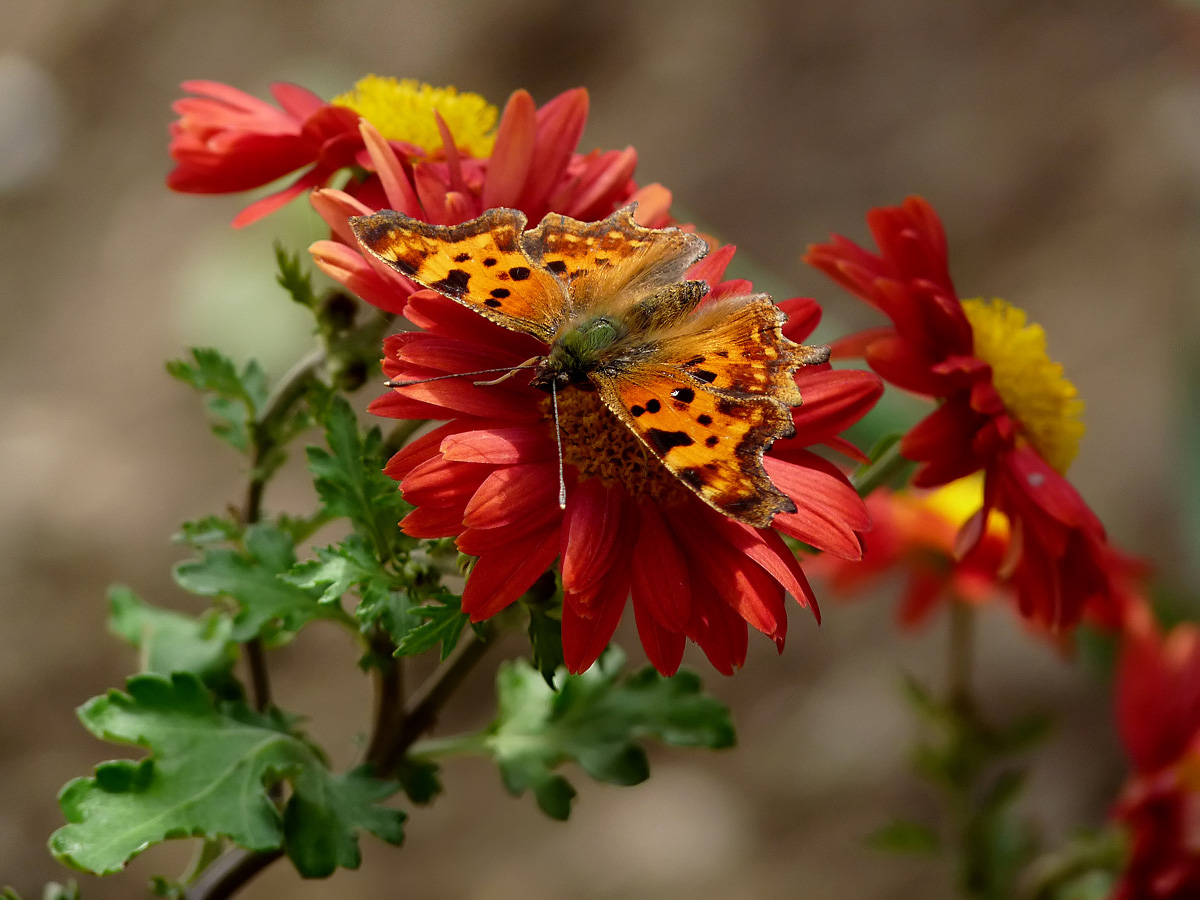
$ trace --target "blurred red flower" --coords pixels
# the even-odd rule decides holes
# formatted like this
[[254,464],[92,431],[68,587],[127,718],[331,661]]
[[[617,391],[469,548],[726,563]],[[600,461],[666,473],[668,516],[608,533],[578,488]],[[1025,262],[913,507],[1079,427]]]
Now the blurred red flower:
[[[171,125],[171,154],[177,165],[167,178],[172,189],[195,193],[231,193],[256,188],[308,166],[291,185],[250,205],[233,220],[238,228],[269,214],[305,191],[326,186],[340,169],[358,167],[343,189],[371,210],[392,208],[437,224],[451,224],[474,218],[487,208],[506,206],[522,209],[535,222],[552,210],[583,219],[599,219],[631,199],[636,187],[631,180],[637,157],[633,148],[585,154],[575,152],[587,118],[588,96],[584,89],[569,90],[538,109],[527,91],[514,92],[497,124],[497,110],[478,95],[406,81],[367,76],[352,91],[327,102],[297,85],[275,84],[271,89],[279,108],[217,81],[188,81],[182,87],[196,96],[182,98],[173,105],[180,118]],[[389,146],[402,175],[388,179],[375,168],[379,152],[367,153],[371,140],[359,123],[366,123],[377,144]],[[660,188],[641,197],[643,205],[664,213],[670,197]]]
[[1122,742],[1133,765],[1133,774],[1114,809],[1114,816],[1129,828],[1131,836],[1131,857],[1111,900],[1190,900],[1200,896],[1200,630],[1193,623],[1178,625],[1164,637],[1144,606],[1129,617],[1117,681],[1117,721]]
[[981,539],[987,517],[994,508],[1004,513],[1012,527],[1011,562],[1004,574],[1016,590],[1021,613],[1033,623],[1052,630],[1072,627],[1085,614],[1112,628],[1119,624],[1122,598],[1121,575],[1125,560],[1110,547],[1099,519],[1063,475],[1074,456],[1083,428],[1075,389],[1046,355],[1044,331],[1027,323],[1023,312],[1002,301],[960,300],[949,275],[945,234],[937,214],[925,200],[911,196],[899,207],[872,209],[867,220],[880,251],[877,255],[840,236],[810,248],[805,260],[887,315],[894,324],[854,335],[835,345],[835,355],[862,355],[882,377],[905,389],[940,400],[939,407],[906,434],[901,445],[903,455],[922,464],[912,482],[919,487],[941,486],[978,470],[985,473],[983,506],[961,529],[955,554],[962,555]]
[[871,516],[871,530],[863,536],[863,557],[857,562],[824,554],[815,558],[808,567],[813,574],[826,578],[835,594],[848,595],[888,576],[898,575],[905,581],[897,614],[901,628],[914,628],[924,624],[942,602],[983,603],[1005,592],[999,579],[1009,542],[1009,526],[1003,515],[993,509],[984,536],[961,559],[954,554],[958,530],[982,505],[982,482],[970,476],[933,491],[877,489],[865,500]]
[[[729,675],[746,660],[749,623],[782,646],[786,632],[785,590],[816,610],[811,588],[782,533],[839,556],[856,557],[869,522],[865,506],[840,470],[808,449],[821,442],[860,455],[837,434],[869,411],[883,391],[878,377],[863,371],[833,371],[825,365],[802,368],[795,377],[805,401],[794,413],[796,436],[776,442],[763,463],[775,485],[795,501],[798,512],[776,515],[771,528],[756,529],[718,513],[684,487],[601,402],[595,392],[568,390],[558,395],[568,493],[565,512],[558,507],[558,460],[548,396],[520,377],[481,387],[464,378],[398,387],[373,402],[371,411],[382,416],[450,420],[397,453],[386,468],[416,508],[401,524],[409,535],[430,538],[455,535],[461,551],[478,557],[462,595],[463,608],[476,622],[492,616],[517,599],[560,557],[564,593],[562,629],[566,666],[575,673],[588,668],[607,644],[631,596],[639,636],[652,663],[663,674],[676,672],[687,638],[698,643],[718,670]],[[385,342],[384,372],[391,378],[405,380],[519,364],[548,350],[534,338],[501,328],[451,300],[424,290],[412,296],[405,315],[424,330],[394,335]],[[713,284],[707,299],[748,293],[748,282],[720,282],[734,249],[726,246],[697,263],[686,276]],[[779,305],[791,316],[783,332],[797,342],[813,331],[821,313],[814,301],[794,298]]]

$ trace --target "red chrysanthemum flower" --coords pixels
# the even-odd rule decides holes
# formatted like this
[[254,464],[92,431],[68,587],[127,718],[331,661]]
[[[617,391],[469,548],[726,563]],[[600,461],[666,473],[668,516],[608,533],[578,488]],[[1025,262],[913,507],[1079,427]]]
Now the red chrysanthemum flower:
[[[247,207],[233,221],[240,227],[273,212],[303,192],[327,186],[338,171],[354,165],[361,169],[343,188],[369,210],[392,208],[436,224],[452,224],[474,218],[486,209],[501,206],[523,209],[534,222],[552,210],[583,219],[598,219],[627,202],[637,189],[631,180],[636,161],[634,148],[585,154],[575,152],[587,118],[588,98],[585,89],[568,90],[539,109],[525,90],[513,93],[502,116],[479,95],[368,75],[350,92],[327,102],[295,84],[276,84],[271,89],[281,109],[226,85],[203,81],[185,82],[184,89],[200,96],[182,98],[173,106],[181,118],[171,126],[171,154],[178,164],[167,179],[175,190],[199,193],[227,193],[248,190],[309,166],[290,186]],[[379,151],[367,153],[372,137],[398,157],[401,176],[388,179],[375,167]],[[654,187],[641,197],[643,204],[664,213],[670,195]]]
[[985,473],[984,505],[960,533],[959,555],[977,543],[990,510],[1002,510],[1012,526],[1011,577],[1022,613],[1035,624],[1055,630],[1075,625],[1084,613],[1114,628],[1120,619],[1122,557],[1109,546],[1101,522],[1063,475],[1072,459],[1083,431],[1075,389],[1045,354],[1045,335],[1039,326],[1027,324],[1024,313],[1002,301],[960,300],[949,276],[946,241],[940,220],[926,200],[911,196],[901,207],[872,209],[867,220],[881,252],[874,254],[837,235],[830,244],[811,246],[805,259],[851,292],[883,311],[894,324],[851,337],[835,346],[835,353],[862,355],[882,377],[903,388],[938,399],[941,405],[903,437],[902,454],[922,464],[912,482],[920,487],[940,486],[978,470]]
[[[467,377],[399,387],[373,402],[371,411],[382,416],[450,420],[396,454],[386,469],[416,508],[401,524],[409,535],[426,538],[456,536],[460,550],[477,558],[462,595],[463,609],[476,621],[488,618],[516,600],[560,557],[563,588],[562,634],[566,664],[573,673],[588,668],[608,642],[631,596],[638,631],[650,661],[663,674],[676,672],[687,638],[699,643],[715,667],[728,675],[745,661],[749,623],[782,646],[786,632],[785,591],[816,608],[808,583],[782,533],[834,554],[857,558],[869,522],[865,506],[840,470],[808,448],[821,442],[858,455],[838,434],[872,407],[883,390],[877,376],[863,371],[833,371],[826,365],[801,369],[796,379],[805,401],[795,412],[796,436],[776,442],[763,464],[776,486],[795,501],[798,512],[776,515],[772,528],[755,529],[718,513],[685,488],[601,402],[596,393],[574,389],[558,394],[568,493],[565,511],[558,508],[558,456],[547,395],[518,376],[493,385],[477,385]],[[517,365],[548,350],[534,338],[499,327],[453,301],[424,290],[411,298],[405,316],[425,330],[394,335],[385,342],[384,372],[392,379],[408,380]],[[713,284],[709,299],[747,293],[748,282],[718,282],[734,250],[726,246],[695,265],[686,276]],[[821,313],[814,301],[796,298],[780,305],[791,316],[783,332],[797,342],[811,333]]]
[[861,561],[852,561],[825,554],[814,559],[809,570],[826,579],[837,594],[849,595],[880,579],[898,574],[905,580],[897,615],[902,628],[920,627],[943,602],[981,604],[1005,593],[1000,582],[1009,543],[1009,527],[1004,515],[993,509],[983,536],[961,559],[955,553],[958,531],[982,504],[982,480],[972,475],[933,491],[876,489],[866,500],[873,527],[863,538],[864,551]]
[[1135,770],[1114,810],[1114,816],[1130,829],[1131,857],[1111,900],[1190,900],[1200,896],[1200,631],[1192,624],[1177,625],[1164,639],[1144,606],[1128,619],[1117,685],[1117,719],[1122,742]]

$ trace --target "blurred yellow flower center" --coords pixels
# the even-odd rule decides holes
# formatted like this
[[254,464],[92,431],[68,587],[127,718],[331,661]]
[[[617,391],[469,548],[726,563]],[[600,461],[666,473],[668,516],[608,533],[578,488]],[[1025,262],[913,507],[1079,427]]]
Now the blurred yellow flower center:
[[1073,384],[1064,377],[1062,366],[1047,358],[1045,331],[1039,324],[1029,324],[1024,311],[1002,300],[970,299],[961,303],[973,330],[975,355],[991,364],[995,386],[1009,412],[1018,422],[1025,438],[1054,469],[1064,475],[1076,455],[1085,427],[1081,419],[1083,405]]
[[[633,498],[644,496],[661,506],[685,499],[687,491],[662,463],[605,405],[596,392],[575,388],[559,390],[559,419],[565,465],[576,467],[581,480],[590,477],[599,477],[607,486],[619,482]],[[552,399],[548,396],[540,403],[553,435]]]
[[409,142],[431,151],[444,145],[433,113],[439,113],[448,126],[458,148],[475,157],[487,157],[494,146],[498,110],[481,96],[473,93],[460,93],[453,87],[438,88],[415,80],[369,75],[356,82],[355,89],[331,99],[332,104],[353,110],[372,124],[386,139]]
[[[913,492],[909,494],[917,505],[929,510],[952,524],[956,530],[960,528],[982,508],[984,496],[984,476],[982,472],[977,472],[929,492]],[[994,508],[989,514],[986,531],[1006,537],[1010,530],[1007,517]]]

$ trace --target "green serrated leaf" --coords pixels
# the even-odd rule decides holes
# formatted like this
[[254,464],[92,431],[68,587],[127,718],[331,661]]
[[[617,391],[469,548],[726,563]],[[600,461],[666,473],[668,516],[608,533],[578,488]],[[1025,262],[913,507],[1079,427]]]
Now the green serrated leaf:
[[496,759],[506,788],[515,795],[532,789],[542,810],[553,818],[566,819],[575,790],[552,770],[570,759],[596,780],[625,785],[641,782],[648,776],[648,762],[639,741],[649,735],[674,746],[721,748],[734,744],[734,731],[727,709],[712,698],[701,696],[699,677],[687,672],[666,679],[649,668],[620,682],[618,678],[624,656],[612,648],[584,675],[559,674],[563,687],[556,694],[534,668],[522,660],[502,664],[498,672],[499,718],[479,739],[479,746]]
[[384,463],[382,437],[377,427],[361,437],[354,411],[343,397],[334,396],[325,419],[328,450],[317,447],[307,448],[309,468],[328,515],[348,517],[356,531],[370,542],[380,559],[391,559],[407,541],[396,524],[411,509],[400,496],[396,483],[381,471]]
[[192,348],[192,361],[178,360],[167,362],[167,373],[204,393],[212,395],[206,400],[206,406],[214,421],[212,428],[215,434],[242,452],[248,452],[251,446],[251,430],[257,414],[266,400],[267,390],[265,373],[257,361],[251,360],[240,372],[231,360],[213,348]]
[[540,605],[528,605],[529,617],[528,632],[534,665],[542,675],[548,685],[553,689],[555,674],[564,663],[562,645],[561,620],[552,611]]
[[937,853],[940,849],[940,839],[936,832],[929,827],[915,822],[904,820],[898,820],[881,827],[868,837],[867,841],[870,846],[886,852],[907,855],[929,855]]
[[210,684],[227,682],[237,658],[237,647],[232,635],[234,623],[214,610],[198,618],[152,606],[139,599],[129,588],[117,585],[110,588],[108,596],[110,606],[109,629],[141,651],[141,671],[167,675],[176,671],[192,672]]
[[392,844],[399,844],[403,841],[405,813],[377,805],[395,792],[400,785],[373,778],[364,766],[343,775],[332,775],[323,769],[305,768],[293,780],[293,794],[284,812],[284,829],[288,855],[302,876],[310,878],[328,877],[339,867],[354,869],[360,865],[361,857],[356,832],[361,828]]
[[400,638],[393,632],[393,639],[397,643],[396,656],[418,655],[441,643],[440,659],[445,660],[451,654],[458,642],[464,628],[470,621],[468,616],[462,612],[460,597],[444,592],[433,598],[436,602],[412,607],[408,611],[410,615],[426,619],[420,624],[413,624]]
[[[355,829],[364,828],[393,843],[401,838],[402,812],[375,806],[377,801],[395,792],[399,785],[372,779],[358,771],[342,777],[329,772],[311,744],[286,730],[287,717],[258,715],[240,703],[215,704],[201,682],[189,672],[170,676],[142,675],[129,679],[126,692],[112,691],[85,704],[78,714],[88,730],[101,739],[150,748],[150,756],[140,761],[114,761],[97,767],[95,778],[70,781],[59,796],[68,824],[51,835],[50,850],[64,863],[99,875],[114,872],[147,847],[173,837],[226,837],[248,850],[264,851],[284,845],[302,874],[321,875],[331,872],[330,864],[357,864]],[[284,777],[293,781],[292,797],[282,816],[269,794],[270,786]]]
[[215,515],[209,515],[196,520],[186,521],[181,524],[180,531],[171,538],[174,542],[197,546],[225,542],[236,543],[242,539],[243,531],[241,524],[229,518]]
[[406,757],[401,760],[394,773],[407,797],[414,803],[421,805],[431,802],[443,789],[438,774],[438,766],[431,762]]
[[319,591],[302,588],[279,577],[295,566],[295,555],[289,536],[270,525],[259,524],[246,531],[246,553],[228,549],[205,549],[201,559],[182,563],[174,571],[175,580],[185,590],[205,596],[228,596],[238,601],[241,607],[234,619],[233,637],[240,642],[258,636],[269,636],[268,629],[295,633],[308,622],[320,618],[339,617],[340,608],[318,602]]
[[278,240],[274,246],[278,270],[276,280],[289,294],[296,303],[314,310],[317,308],[317,299],[313,290],[311,275],[301,261],[301,253],[290,254]]
[[359,534],[351,534],[340,544],[318,549],[316,559],[300,563],[292,568],[284,579],[301,587],[323,590],[318,601],[324,603],[335,603],[353,587],[358,588],[361,596],[375,600],[393,588],[396,578],[383,568],[371,549]]

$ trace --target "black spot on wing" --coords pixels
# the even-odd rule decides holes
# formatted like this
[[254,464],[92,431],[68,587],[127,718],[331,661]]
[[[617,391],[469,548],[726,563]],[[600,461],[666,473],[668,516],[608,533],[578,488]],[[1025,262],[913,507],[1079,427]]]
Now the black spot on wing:
[[566,273],[567,269],[567,263],[563,260],[552,260],[545,265],[547,269],[560,276]]
[[528,267],[520,266],[510,268],[509,274],[514,281],[519,281],[527,279],[531,275],[531,271]]
[[397,258],[390,261],[393,267],[406,276],[411,277],[416,274],[418,266],[404,259]]
[[503,288],[495,288],[490,293],[493,298],[500,299],[507,298],[510,294],[510,290]]
[[651,398],[645,405],[647,411],[651,413],[658,413],[661,409],[661,404],[657,398]]
[[711,371],[702,369],[695,369],[690,373],[695,377],[700,380],[707,383],[711,383],[715,381],[717,374]]
[[712,424],[712,418],[707,414],[702,414],[697,417],[697,422],[703,426],[708,426]]
[[488,257],[483,260],[483,265],[486,267],[492,267],[497,264],[497,260],[492,257]]
[[705,445],[710,448],[714,447],[719,443],[719,438],[715,435],[710,435],[705,441]]
[[695,396],[694,390],[686,388],[676,388],[671,391],[671,397],[679,401],[685,405],[692,403]]
[[687,467],[678,471],[677,475],[680,479],[693,488],[698,490],[704,487],[707,483],[707,479],[703,471],[694,467]]
[[491,308],[498,308],[502,305],[502,301],[497,299],[489,298],[484,300],[485,305]]
[[466,271],[459,269],[452,269],[447,273],[446,277],[436,282],[429,284],[430,288],[452,298],[460,298],[467,292],[470,276]]
[[678,447],[686,447],[691,445],[695,442],[688,434],[682,431],[670,431],[654,428],[650,428],[646,433],[647,441],[655,451],[661,455],[665,455],[672,449]]
[[457,262],[461,263],[469,261],[471,258],[470,253],[464,252],[455,256],[454,259]]
[[646,411],[644,407],[639,405],[634,405],[630,407],[630,414],[636,418],[642,416]]

